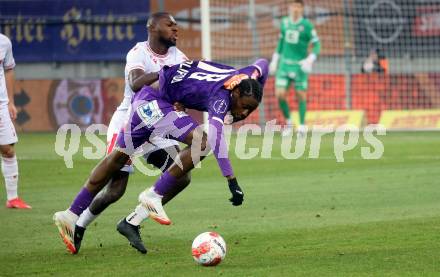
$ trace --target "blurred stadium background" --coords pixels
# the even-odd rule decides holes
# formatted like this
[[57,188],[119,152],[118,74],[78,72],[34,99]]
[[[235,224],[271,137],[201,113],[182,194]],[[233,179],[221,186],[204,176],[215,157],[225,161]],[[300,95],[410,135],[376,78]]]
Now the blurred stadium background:
[[[0,4],[0,31],[10,37],[17,65],[15,99],[19,112],[17,124],[18,131],[52,131],[67,122],[87,126],[93,123],[107,123],[123,95],[123,73],[126,52],[138,41],[147,40],[145,22],[151,12],[165,10],[174,14],[180,26],[178,46],[193,60],[208,55],[212,60],[238,66],[244,65],[259,57],[270,58],[276,46],[279,30],[279,17],[286,15],[289,1],[235,0],[210,0],[208,13],[210,24],[199,24],[202,15],[201,2],[195,0],[175,1],[161,0],[124,2],[109,0],[104,6],[101,1],[3,0]],[[351,123],[361,126],[368,123],[383,123],[390,129],[435,129],[440,127],[440,0],[307,0],[305,14],[315,25],[322,43],[322,52],[314,67],[310,82],[308,124],[332,124]],[[263,106],[246,121],[261,124],[273,119],[283,123],[274,94],[272,77],[266,88]],[[362,65],[372,49],[377,49],[384,60],[385,72],[362,73]],[[210,35],[209,43],[202,44],[202,33]],[[296,109],[292,92],[291,107]]]

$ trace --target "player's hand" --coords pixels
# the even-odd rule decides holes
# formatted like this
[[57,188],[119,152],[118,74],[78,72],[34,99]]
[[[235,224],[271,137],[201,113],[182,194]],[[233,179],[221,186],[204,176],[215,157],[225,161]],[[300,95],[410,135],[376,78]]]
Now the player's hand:
[[312,62],[311,62],[306,59],[299,61],[300,67],[301,65],[301,70],[305,73],[310,73],[312,70]]
[[244,199],[244,194],[240,187],[239,186],[236,178],[232,178],[234,179],[229,179],[228,182],[229,190],[231,191],[232,195],[232,197],[228,200],[233,203],[232,204],[232,205],[237,206],[241,205]]
[[312,67],[314,62],[316,59],[316,55],[312,53],[304,59],[300,61],[299,62],[300,67],[301,65],[301,70],[305,73],[309,73],[312,71]]
[[14,104],[13,103],[9,103],[8,105],[8,109],[9,113],[11,119],[14,120],[17,118],[17,110]]
[[269,75],[273,76],[274,75],[275,75],[277,68],[277,61],[274,60],[273,59],[269,65]]
[[280,58],[280,55],[276,52],[274,52],[272,56],[271,63],[270,61],[269,68],[269,75],[275,75],[278,66],[278,62]]
[[234,123],[234,119],[231,113],[230,114],[230,110],[225,116],[223,121],[225,125],[232,125],[230,124]]
[[175,102],[173,105],[175,111],[180,112],[185,112],[186,110],[185,106],[181,103],[179,102]]

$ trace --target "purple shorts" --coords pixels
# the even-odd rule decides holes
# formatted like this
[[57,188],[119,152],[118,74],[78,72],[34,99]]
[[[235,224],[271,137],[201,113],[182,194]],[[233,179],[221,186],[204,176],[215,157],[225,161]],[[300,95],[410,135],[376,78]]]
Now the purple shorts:
[[148,143],[155,145],[160,144],[161,138],[166,138],[178,141],[183,142],[189,133],[193,130],[198,127],[198,123],[190,116],[184,112],[176,112],[172,104],[160,99],[157,95],[157,91],[148,87],[144,87],[141,91],[136,94],[132,101],[129,119],[124,129],[119,134],[117,140],[117,145],[120,150],[130,155],[139,150],[139,147]]

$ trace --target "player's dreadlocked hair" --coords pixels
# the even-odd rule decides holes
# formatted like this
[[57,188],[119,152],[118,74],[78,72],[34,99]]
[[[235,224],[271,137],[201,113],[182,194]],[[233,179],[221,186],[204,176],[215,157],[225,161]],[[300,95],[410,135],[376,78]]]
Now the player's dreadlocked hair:
[[245,96],[251,96],[253,97],[260,103],[262,99],[263,94],[263,90],[262,86],[257,80],[249,78],[250,79],[245,79],[241,81],[238,85],[238,87],[240,91],[240,97]]

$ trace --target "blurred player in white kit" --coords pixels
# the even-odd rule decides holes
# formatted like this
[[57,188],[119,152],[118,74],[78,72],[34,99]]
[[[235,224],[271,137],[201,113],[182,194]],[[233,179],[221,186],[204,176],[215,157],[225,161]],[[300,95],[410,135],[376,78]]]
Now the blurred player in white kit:
[[0,33],[0,120],[0,143],[1,165],[1,169],[5,182],[7,197],[6,208],[29,209],[32,207],[18,197],[18,165],[14,145],[18,140],[12,120],[16,120],[17,112],[13,96],[14,90],[15,72],[14,74],[15,61],[13,57],[12,44],[8,37]]

